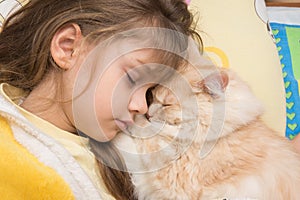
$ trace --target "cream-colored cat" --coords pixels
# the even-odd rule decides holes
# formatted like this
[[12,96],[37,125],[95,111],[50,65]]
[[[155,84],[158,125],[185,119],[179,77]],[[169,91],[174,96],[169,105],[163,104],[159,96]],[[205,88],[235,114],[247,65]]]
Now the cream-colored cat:
[[263,112],[262,106],[252,93],[248,86],[236,74],[229,70],[211,70],[207,66],[205,78],[198,76],[195,67],[188,66],[179,70],[179,75],[164,85],[170,88],[159,86],[153,90],[153,102],[149,109],[150,123],[142,115],[136,122],[147,128],[132,127],[129,131],[131,135],[121,134],[113,142],[120,148],[123,153],[125,161],[132,175],[138,199],[179,199],[196,200],[224,199],[296,200],[300,200],[300,157],[294,150],[289,141],[277,134],[265,125],[260,118]]

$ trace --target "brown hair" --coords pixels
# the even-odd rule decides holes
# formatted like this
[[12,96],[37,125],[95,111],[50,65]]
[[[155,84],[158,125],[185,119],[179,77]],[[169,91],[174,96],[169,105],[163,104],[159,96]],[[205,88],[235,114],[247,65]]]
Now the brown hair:
[[[51,57],[50,48],[51,41],[55,33],[66,24],[71,23],[75,23],[79,25],[88,42],[97,39],[107,38],[114,34],[131,28],[139,22],[144,22],[136,26],[148,25],[152,25],[177,31],[187,36],[192,36],[201,42],[200,36],[195,31],[192,26],[193,18],[191,14],[188,10],[184,0],[74,0],[31,0],[28,4],[10,16],[3,25],[3,29],[0,35],[0,82],[5,82],[28,91],[30,91],[39,84],[49,70],[57,67]],[[118,171],[99,162],[99,168],[102,176],[108,189],[116,199],[134,199],[133,188],[131,183],[129,174],[124,171]],[[110,143],[100,143],[91,139],[91,146],[96,156],[105,157],[113,157],[112,162],[116,165],[125,167],[117,151]],[[170,39],[175,48],[186,48],[188,42],[175,37]],[[175,67],[178,63],[178,58],[173,61]]]

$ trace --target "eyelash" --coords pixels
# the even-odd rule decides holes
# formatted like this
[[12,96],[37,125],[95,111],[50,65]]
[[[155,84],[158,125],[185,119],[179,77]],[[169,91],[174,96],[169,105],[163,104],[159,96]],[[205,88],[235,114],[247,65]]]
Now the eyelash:
[[128,73],[126,71],[126,74],[131,84],[135,85],[136,83]]

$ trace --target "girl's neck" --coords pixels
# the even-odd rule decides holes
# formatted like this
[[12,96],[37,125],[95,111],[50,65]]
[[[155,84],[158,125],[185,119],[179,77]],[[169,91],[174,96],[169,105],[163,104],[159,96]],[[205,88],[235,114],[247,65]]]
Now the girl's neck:
[[57,96],[58,92],[57,84],[55,84],[55,81],[51,81],[51,76],[46,78],[36,87],[29,94],[21,105],[21,107],[25,109],[35,115],[51,123],[59,128],[69,132],[77,132],[73,125],[72,120],[67,113],[72,113],[70,110],[72,106],[71,101],[65,102],[61,101]]

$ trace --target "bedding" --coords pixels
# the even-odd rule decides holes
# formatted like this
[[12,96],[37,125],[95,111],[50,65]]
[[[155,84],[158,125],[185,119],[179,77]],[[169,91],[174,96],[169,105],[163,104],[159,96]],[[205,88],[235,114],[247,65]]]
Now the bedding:
[[30,0],[0,0],[0,30],[1,32],[1,27],[4,21],[9,15],[9,14],[15,10],[20,8],[20,7],[25,4]]

